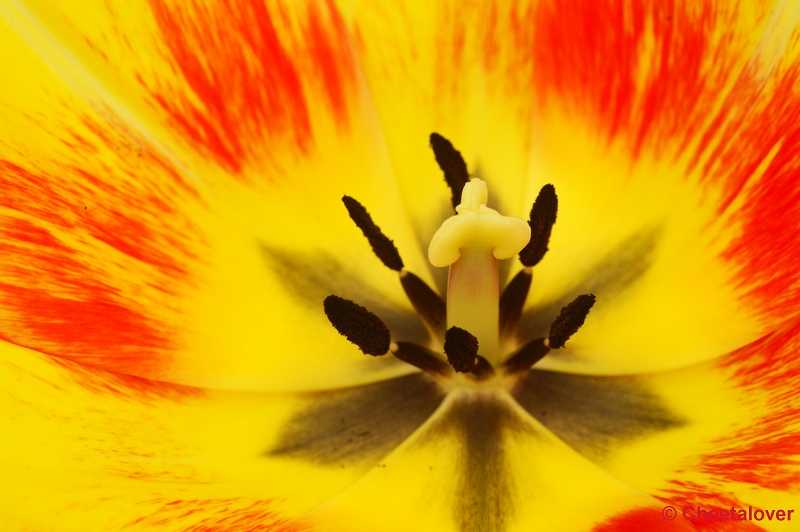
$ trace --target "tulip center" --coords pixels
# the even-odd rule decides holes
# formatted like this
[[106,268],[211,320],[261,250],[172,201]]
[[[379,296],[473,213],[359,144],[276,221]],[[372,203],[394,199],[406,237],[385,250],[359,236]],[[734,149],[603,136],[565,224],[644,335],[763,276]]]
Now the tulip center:
[[[501,337],[514,338],[532,280],[532,268],[545,256],[557,209],[557,199],[553,185],[544,185],[531,210],[529,221],[502,215],[487,206],[488,188],[484,180],[470,179],[461,154],[446,139],[434,133],[430,139],[438,163],[453,194],[453,204],[456,214],[444,221],[431,240],[428,251],[430,263],[436,267],[449,267],[446,302],[420,278],[407,270],[393,241],[384,235],[363,206],[353,198],[345,196],[343,201],[351,218],[367,239],[377,257],[389,268],[396,271],[407,296],[431,335],[443,348],[444,354],[421,345],[393,338],[391,332],[378,316],[354,302],[335,295],[328,296],[323,304],[325,313],[335,329],[367,355],[378,356],[389,354],[420,369],[451,387],[454,383],[486,383],[500,371],[498,383],[516,382],[503,377],[522,375],[551,350],[564,347],[566,341],[581,327],[596,298],[590,294],[581,295],[564,308],[552,323],[548,337],[530,340],[514,352],[501,353]],[[501,295],[497,261],[516,256],[524,267],[506,286]]]
[[450,266],[449,272],[446,304],[447,328],[457,327],[470,333],[477,338],[479,354],[492,364],[497,364],[500,358],[499,347],[499,297],[498,260],[511,258],[521,251],[530,240],[531,230],[525,220],[504,216],[486,206],[488,195],[487,183],[479,179],[473,179],[464,185],[460,204],[456,208],[457,214],[447,219],[433,236],[428,251],[429,261],[436,267]]

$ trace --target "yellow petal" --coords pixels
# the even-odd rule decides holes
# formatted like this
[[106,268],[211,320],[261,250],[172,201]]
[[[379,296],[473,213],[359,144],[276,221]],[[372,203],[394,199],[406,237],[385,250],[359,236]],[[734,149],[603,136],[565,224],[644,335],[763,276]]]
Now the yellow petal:
[[[4,5],[0,65],[9,83],[2,84],[0,171],[3,189],[2,244],[7,253],[0,274],[3,305],[2,337],[19,345],[129,374],[215,388],[262,389],[311,389],[370,382],[409,372],[410,368],[391,359],[368,359],[335,333],[322,312],[322,299],[333,292],[368,306],[388,323],[399,340],[426,341],[426,334],[405,298],[395,274],[381,266],[341,205],[342,194],[356,195],[400,248],[408,268],[427,278],[427,266],[402,209],[377,123],[368,107],[335,11],[319,5],[294,5],[293,11],[268,10],[271,19],[251,26],[245,3],[201,9],[191,4],[139,6],[125,2],[67,4]],[[153,109],[154,102],[174,107],[171,111]],[[136,36],[136,52],[130,52],[129,36]],[[294,111],[283,109],[291,95]],[[226,140],[212,146],[213,134]],[[198,61],[211,62],[199,71]]]
[[[800,366],[796,355],[800,340],[800,325],[795,324],[724,357],[678,370],[641,376],[607,377],[560,374],[546,371],[532,371],[516,394],[520,404],[560,438],[613,476],[679,510],[686,508],[690,518],[699,508],[722,510],[757,508],[764,510],[793,509],[800,484],[800,426],[796,417],[800,404],[796,391],[800,383]],[[754,524],[778,530],[790,524],[775,521]]]
[[598,300],[585,324],[562,352],[555,352],[540,364],[545,368],[576,373],[623,374],[670,369],[713,358],[756,340],[797,316],[800,278],[798,148],[797,27],[799,12],[787,4],[697,3],[681,2],[669,9],[651,9],[635,2],[579,4],[558,0],[541,3],[532,19],[537,29],[535,44],[536,132],[528,202],[533,200],[540,184],[552,181],[559,195],[559,211],[548,254],[536,270],[526,313],[521,326],[525,337],[541,336],[562,307],[579,293],[594,293]]
[[[508,531],[543,530],[586,531],[618,514],[644,510],[643,522],[649,522],[659,503],[608,475],[566,446],[503,395],[490,393],[474,395],[456,393],[450,396],[431,420],[376,467],[346,490],[298,520],[316,530],[449,531]],[[568,501],[579,501],[580,511],[575,511]]]
[[298,395],[212,391],[144,379],[85,367],[2,343],[0,369],[0,427],[4,436],[0,444],[3,510],[0,519],[5,530],[188,530],[193,528],[239,530],[276,525],[310,510],[348,486],[376,464],[411,433],[437,408],[442,396],[424,377],[412,376],[352,390]]
[[[346,10],[360,59],[386,134],[402,193],[422,241],[427,242],[448,210],[446,190],[422,177],[436,173],[433,158],[414,139],[433,129],[450,138],[464,154],[471,172],[498,189],[505,213],[524,215],[542,184],[553,182],[562,201],[549,253],[536,272],[527,317],[522,321],[524,339],[542,335],[563,306],[579,293],[596,292],[598,301],[589,320],[564,353],[546,358],[542,366],[571,372],[616,374],[668,369],[706,360],[741,346],[778,327],[797,312],[798,204],[796,168],[795,74],[797,10],[784,3],[677,4],[657,9],[634,3],[550,1],[502,8],[488,3],[437,3],[436,8],[412,2],[357,3]],[[419,194],[438,198],[440,213],[419,202]]]
[[520,83],[530,76],[530,63],[516,52],[529,43],[533,27],[521,18],[530,9],[525,2],[509,5],[483,1],[473,2],[447,1],[434,4],[422,2],[359,2],[347,9],[355,47],[385,134],[401,193],[421,241],[426,245],[443,220],[452,213],[448,190],[427,141],[419,141],[435,131],[449,139],[464,157],[470,174],[486,181],[492,191],[489,206],[511,216],[525,216],[527,212],[519,200],[525,189],[532,131],[532,100]]

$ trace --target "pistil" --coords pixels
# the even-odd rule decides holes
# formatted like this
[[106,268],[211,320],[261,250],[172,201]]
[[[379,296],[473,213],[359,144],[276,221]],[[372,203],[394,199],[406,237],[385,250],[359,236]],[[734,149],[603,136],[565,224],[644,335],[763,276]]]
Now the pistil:
[[428,253],[430,262],[437,267],[450,266],[447,299],[447,328],[458,327],[469,332],[478,339],[480,355],[493,364],[499,361],[499,286],[497,260],[514,257],[530,240],[530,227],[524,220],[504,216],[486,206],[488,195],[486,183],[479,179],[473,179],[464,186],[460,204],[455,208],[458,214],[446,220],[432,238]]

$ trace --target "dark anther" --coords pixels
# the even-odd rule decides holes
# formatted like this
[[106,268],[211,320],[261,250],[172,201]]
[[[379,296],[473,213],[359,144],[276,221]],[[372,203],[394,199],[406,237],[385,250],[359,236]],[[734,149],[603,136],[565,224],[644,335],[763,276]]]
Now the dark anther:
[[544,357],[551,349],[544,344],[544,337],[530,342],[517,351],[517,352],[504,362],[502,366],[506,373],[523,373],[530,369],[533,365]]
[[469,181],[469,177],[466,164],[459,151],[454,148],[451,142],[435,132],[430,135],[430,144],[433,150],[437,162],[439,166],[444,173],[445,179],[452,192],[452,203],[454,209],[461,201],[461,195],[464,185]]
[[553,185],[547,184],[540,191],[531,209],[529,223],[531,230],[531,239],[519,254],[521,262],[526,266],[534,266],[541,260],[547,251],[552,228],[556,220],[558,201]]
[[389,351],[391,340],[390,332],[387,326],[374,314],[365,308],[349,300],[333,295],[325,298],[323,306],[326,315],[331,323],[341,335],[345,336],[349,341],[359,347],[361,351],[368,355],[377,356],[385,355]]
[[402,270],[404,265],[399,253],[392,240],[382,233],[380,229],[373,221],[366,209],[356,200],[351,197],[345,195],[342,199],[348,211],[349,215],[368,240],[376,256],[389,268],[396,271]]
[[478,380],[484,380],[492,377],[495,373],[493,366],[483,357],[477,354],[475,366],[472,368],[471,373],[476,376]]
[[433,352],[422,346],[408,342],[397,342],[391,345],[391,350],[395,357],[402,361],[419,368],[427,373],[436,374],[443,376],[447,376],[452,374],[453,370],[450,365],[438,358]]
[[443,299],[435,292],[420,278],[412,273],[404,270],[400,275],[400,280],[406,294],[420,318],[429,328],[434,334],[440,338],[443,336],[446,325],[446,305]]
[[530,268],[526,267],[515,275],[515,276],[503,291],[499,304],[499,313],[500,335],[507,336],[513,334],[517,328],[524,304],[528,295],[532,280],[532,273]]
[[596,299],[594,295],[590,294],[584,294],[579,296],[565,307],[562,308],[560,313],[551,326],[549,334],[549,346],[554,349],[563,347],[568,339],[583,325],[586,318]]
[[444,351],[450,364],[457,372],[466,373],[472,371],[476,364],[476,360],[478,349],[478,341],[476,337],[464,329],[455,326],[449,328],[445,334]]

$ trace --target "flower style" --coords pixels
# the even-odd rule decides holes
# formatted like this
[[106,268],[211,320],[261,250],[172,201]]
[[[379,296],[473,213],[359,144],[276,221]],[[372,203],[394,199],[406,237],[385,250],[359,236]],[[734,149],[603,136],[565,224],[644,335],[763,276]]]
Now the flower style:
[[[799,490],[800,343],[800,32],[793,2],[559,0],[404,2],[131,0],[1,1],[0,294],[3,530],[328,531],[435,531],[790,530],[789,521],[702,522],[661,517],[665,507],[792,509]],[[453,205],[427,141],[430,132],[441,132],[463,153],[471,175],[489,183],[491,208],[523,219],[546,182],[558,191],[559,209],[546,257],[535,267],[516,342],[542,337],[562,306],[584,292],[598,296],[590,317],[568,345],[541,360],[508,391],[487,397],[444,388],[393,356],[366,357],[330,327],[322,303],[332,293],[366,306],[386,323],[394,339],[436,348],[393,272],[380,265],[341,204],[342,195],[356,196],[401,251],[406,268],[445,295],[447,270],[428,265],[426,248]],[[500,263],[501,283],[523,267],[514,259]]]

